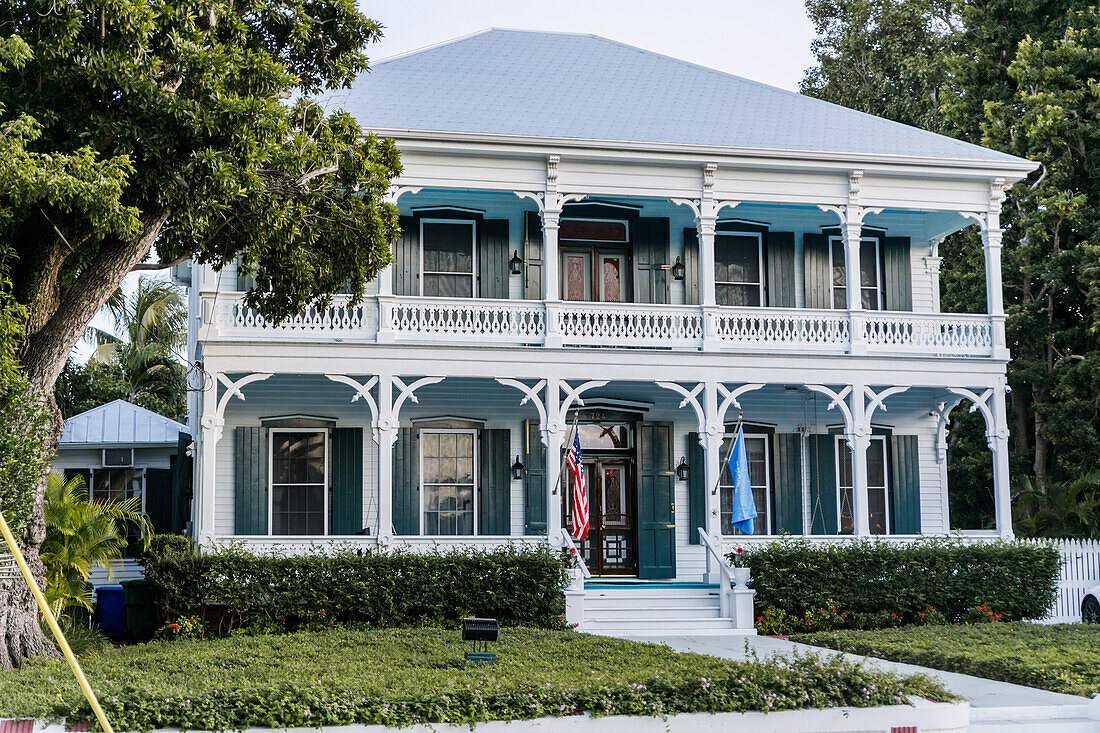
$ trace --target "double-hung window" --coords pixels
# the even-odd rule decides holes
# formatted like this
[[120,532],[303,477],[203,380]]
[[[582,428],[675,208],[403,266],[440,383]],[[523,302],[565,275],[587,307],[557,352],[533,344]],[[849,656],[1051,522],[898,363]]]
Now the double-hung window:
[[757,233],[724,234],[720,233],[715,236],[715,292],[717,304],[727,306],[761,306],[764,300],[763,273],[763,246],[762,235]]
[[270,430],[271,533],[275,535],[322,535],[326,533],[328,456],[328,434],[326,430],[274,429]]
[[461,429],[420,430],[421,519],[421,533],[425,535],[464,536],[474,535],[476,531],[477,463],[477,431]]
[[422,219],[420,232],[422,245],[421,279],[422,295],[436,297],[473,297],[475,293],[475,256],[476,224],[474,220],[452,220]]
[[[882,310],[882,274],[880,241],[876,238],[862,238],[860,246],[859,269],[862,308],[870,310]],[[847,275],[845,261],[845,246],[842,238],[834,237],[831,241],[831,264],[833,307],[839,309],[847,309],[847,298],[846,291]]]
[[[771,480],[769,438],[768,434],[753,434],[745,433],[745,445],[750,483],[758,516],[754,522],[754,532],[758,534],[771,534],[771,525],[770,498]],[[732,476],[727,461],[723,463],[719,482],[721,530],[723,534],[734,534],[731,524],[733,511],[734,491]],[[729,453],[734,438],[731,434],[724,440],[721,455],[725,458]]]
[[110,503],[135,498],[141,498],[143,489],[144,469],[124,468],[92,469],[92,480],[90,488],[90,497],[93,501],[98,500]]
[[[870,446],[867,452],[867,475],[870,528],[871,534],[886,534],[888,523],[886,437],[881,435],[873,435],[870,441]],[[854,532],[852,453],[845,438],[841,436],[836,437],[838,508],[838,521],[839,533],[850,534]]]

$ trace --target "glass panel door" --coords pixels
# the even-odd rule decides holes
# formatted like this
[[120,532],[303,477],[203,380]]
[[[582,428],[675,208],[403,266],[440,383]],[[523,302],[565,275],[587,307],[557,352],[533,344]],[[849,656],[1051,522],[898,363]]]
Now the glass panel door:
[[564,252],[563,257],[562,299],[572,301],[590,301],[592,292],[591,254],[587,252]]
[[599,302],[620,303],[627,301],[626,280],[628,276],[625,255],[615,254],[606,254],[600,253],[599,258]]

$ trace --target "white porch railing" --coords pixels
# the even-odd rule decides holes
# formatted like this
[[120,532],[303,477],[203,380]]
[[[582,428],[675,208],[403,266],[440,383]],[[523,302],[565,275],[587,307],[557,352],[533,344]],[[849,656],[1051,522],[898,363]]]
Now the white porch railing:
[[732,568],[724,555],[721,543],[707,533],[701,526],[697,531],[701,542],[706,547],[706,582],[713,582],[715,573],[719,576],[719,583],[721,616],[725,618],[731,617],[733,606],[732,588],[733,584],[733,575]]
[[561,540],[563,549],[569,550],[575,558],[584,578],[592,578],[591,573],[584,560],[582,555],[574,542],[570,532],[563,528],[561,531]]
[[204,295],[204,320],[212,327],[202,338],[326,338],[354,341],[466,345],[493,344],[523,346],[561,345],[764,352],[849,353],[855,340],[871,355],[986,357],[994,355],[994,319],[986,315],[861,311],[855,316],[841,310],[780,308],[702,307],[694,305],[622,304],[396,296],[373,296],[354,306],[345,296],[337,296],[328,308],[313,309],[275,325],[244,304],[241,294],[208,293]]

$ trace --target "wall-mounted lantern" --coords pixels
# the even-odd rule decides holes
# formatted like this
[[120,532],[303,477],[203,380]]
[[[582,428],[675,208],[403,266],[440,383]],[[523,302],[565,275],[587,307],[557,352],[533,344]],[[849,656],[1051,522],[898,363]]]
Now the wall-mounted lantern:
[[513,479],[522,479],[524,476],[524,464],[520,460],[519,456],[517,454],[515,462],[511,465],[511,474]]
[[681,457],[679,463],[675,469],[678,480],[688,482],[690,475],[690,469],[684,457]]
[[671,269],[673,279],[679,281],[683,281],[685,277],[685,266],[680,257],[677,258]]
[[518,275],[522,274],[522,269],[523,261],[518,254],[518,250],[514,251],[513,257],[509,260],[510,274],[514,275]]

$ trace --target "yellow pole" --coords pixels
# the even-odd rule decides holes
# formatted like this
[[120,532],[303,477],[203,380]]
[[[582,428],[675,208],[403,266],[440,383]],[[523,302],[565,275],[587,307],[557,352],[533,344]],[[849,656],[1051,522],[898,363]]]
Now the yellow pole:
[[29,586],[38,605],[58,643],[65,658],[73,672],[83,693],[89,702],[99,723],[105,733],[114,733],[94,693],[84,675],[80,666],[34,578],[20,550],[1,511],[0,513],[0,530],[24,577]]

